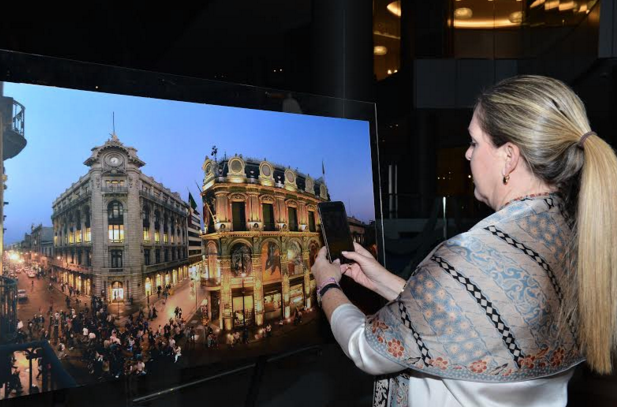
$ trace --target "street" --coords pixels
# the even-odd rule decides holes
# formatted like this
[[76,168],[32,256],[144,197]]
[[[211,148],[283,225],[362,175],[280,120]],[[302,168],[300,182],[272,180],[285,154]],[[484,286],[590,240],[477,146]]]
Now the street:
[[[175,320],[174,311],[176,307],[182,308],[187,327],[195,327],[195,342],[190,341],[184,335],[176,343],[182,348],[182,353],[175,363],[160,363],[147,372],[149,377],[153,375],[165,382],[165,378],[171,378],[169,369],[178,370],[186,368],[243,360],[265,354],[274,354],[313,344],[318,341],[320,337],[318,320],[321,315],[318,309],[306,310],[298,326],[289,320],[282,324],[270,320],[272,329],[270,337],[265,336],[263,327],[251,327],[247,343],[231,343],[229,333],[222,332],[214,325],[209,325],[218,337],[218,347],[207,348],[206,332],[200,315],[195,313],[196,304],[200,304],[205,295],[204,289],[199,286],[192,288],[189,280],[185,280],[174,287],[174,294],[168,297],[166,301],[153,295],[150,299],[150,304],[156,308],[158,316],[149,322],[149,331],[157,333],[159,326],[169,325],[170,319]],[[68,296],[61,291],[59,283],[52,282],[51,289],[49,278],[30,278],[24,273],[19,273],[18,278],[18,289],[25,289],[29,299],[19,302],[17,316],[23,323],[24,332],[28,332],[28,322],[36,315],[42,314],[45,318],[45,326],[49,321],[48,311],[51,305],[54,312],[67,311],[66,300]],[[69,374],[81,385],[94,384],[102,379],[93,374],[87,358],[84,354],[86,347],[80,342],[72,349],[67,347],[62,363]],[[21,395],[28,395],[30,387],[30,370],[32,370],[32,383],[36,391],[42,387],[40,380],[36,378],[38,371],[37,361],[33,360],[31,369],[23,352],[15,352],[16,364],[20,370],[20,378],[23,388]],[[108,311],[115,319],[114,323],[115,327],[124,327],[128,320],[136,318],[140,310],[137,306],[109,304]],[[90,296],[72,296],[71,305],[78,314],[91,304]],[[144,360],[149,360],[151,351],[147,343],[147,335],[143,335]],[[57,342],[50,338],[58,355]],[[145,306],[143,311],[147,319],[148,311]],[[11,393],[10,397],[17,397],[16,393]],[[75,298],[79,298],[80,302],[76,303]],[[103,338],[97,338],[101,343]]]

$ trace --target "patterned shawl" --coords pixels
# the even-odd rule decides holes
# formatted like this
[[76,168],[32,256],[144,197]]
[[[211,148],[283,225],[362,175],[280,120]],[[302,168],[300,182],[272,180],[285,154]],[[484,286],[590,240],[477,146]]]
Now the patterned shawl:
[[417,267],[400,296],[367,319],[365,334],[370,345],[380,354],[406,367],[441,378],[500,383],[527,380],[557,374],[583,361],[572,329],[559,333],[557,322],[561,302],[565,300],[560,285],[568,276],[562,265],[565,250],[572,233],[560,200],[553,194],[534,198],[527,198],[514,202],[475,225],[472,229],[441,244]]

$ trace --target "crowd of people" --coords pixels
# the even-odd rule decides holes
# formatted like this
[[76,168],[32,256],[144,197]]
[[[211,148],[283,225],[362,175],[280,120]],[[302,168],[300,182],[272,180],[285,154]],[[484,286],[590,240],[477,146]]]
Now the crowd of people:
[[[149,309],[147,317],[141,310],[136,316],[129,315],[123,326],[117,326],[115,316],[110,313],[107,305],[99,297],[93,296],[89,305],[77,312],[72,305],[77,305],[78,298],[71,302],[67,301],[67,310],[55,309],[51,304],[46,313],[41,310],[25,324],[19,319],[18,324],[18,342],[22,343],[32,341],[47,340],[54,346],[60,360],[69,357],[80,357],[90,374],[99,379],[118,377],[125,375],[143,375],[152,370],[164,370],[167,363],[178,363],[182,355],[181,341],[186,337],[188,346],[195,346],[196,330],[188,326],[182,316],[181,308],[176,310],[175,315],[164,325],[152,326],[150,321],[156,317],[156,310]],[[212,338],[211,343],[217,342]]]

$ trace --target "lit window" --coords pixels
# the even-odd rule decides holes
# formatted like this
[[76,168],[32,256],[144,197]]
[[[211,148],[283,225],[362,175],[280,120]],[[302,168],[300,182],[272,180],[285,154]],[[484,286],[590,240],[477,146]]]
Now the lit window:
[[111,242],[118,243],[122,243],[124,240],[124,226],[122,225],[108,225],[108,233],[109,241]]

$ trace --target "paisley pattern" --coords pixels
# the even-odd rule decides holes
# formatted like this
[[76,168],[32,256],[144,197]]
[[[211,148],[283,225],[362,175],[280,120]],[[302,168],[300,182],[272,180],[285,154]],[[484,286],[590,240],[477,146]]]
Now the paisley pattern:
[[[418,267],[408,281],[405,290],[377,313],[367,318],[365,333],[368,342],[378,353],[408,368],[444,378],[499,383],[528,380],[556,374],[568,369],[584,360],[578,348],[573,329],[561,333],[557,326],[557,317],[563,298],[562,284],[568,276],[562,265],[563,252],[571,237],[571,230],[563,213],[563,205],[557,196],[551,194],[514,202],[480,222],[470,230],[439,245]],[[403,405],[401,395],[407,385],[402,375],[388,380],[388,405]]]

